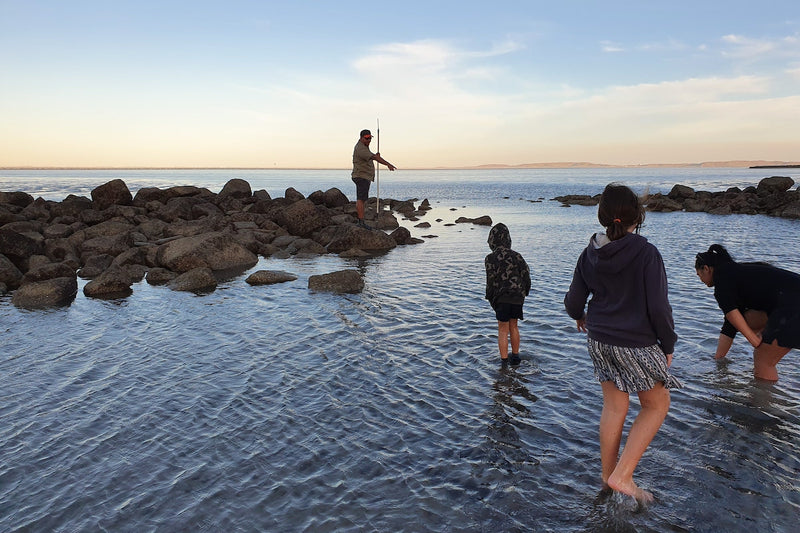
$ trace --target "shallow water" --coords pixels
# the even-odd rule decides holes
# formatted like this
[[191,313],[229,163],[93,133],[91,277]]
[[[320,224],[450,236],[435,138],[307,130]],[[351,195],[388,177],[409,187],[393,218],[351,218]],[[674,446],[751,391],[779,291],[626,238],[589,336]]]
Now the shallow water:
[[[670,415],[637,469],[637,482],[656,493],[657,502],[641,510],[628,498],[600,494],[597,434],[601,398],[582,336],[564,312],[562,301],[578,255],[597,226],[595,207],[563,208],[548,199],[559,193],[596,193],[613,178],[655,192],[678,182],[709,189],[758,182],[758,171],[668,170],[655,173],[624,171],[446,173],[401,177],[381,188],[386,196],[429,198],[435,209],[424,217],[433,228],[410,228],[415,236],[433,235],[422,245],[403,247],[367,261],[334,257],[263,259],[252,269],[283,269],[298,274],[298,281],[267,287],[249,287],[243,275],[222,282],[214,293],[198,296],[138,283],[129,299],[108,301],[78,297],[69,308],[34,312],[15,309],[7,296],[0,299],[3,344],[0,371],[0,531],[792,531],[800,514],[800,375],[797,351],[790,352],[779,366],[781,381],[772,387],[753,383],[751,355],[740,337],[726,361],[711,359],[722,318],[710,291],[698,281],[692,268],[695,253],[721,241],[737,258],[766,260],[800,273],[797,239],[800,222],[757,216],[718,217],[700,213],[649,214],[643,232],[664,255],[678,334],[673,370],[686,387],[673,393]],[[524,362],[516,369],[500,369],[496,345],[496,322],[483,296],[487,228],[447,222],[485,214],[509,225],[514,246],[532,265],[533,288],[521,326]],[[218,190],[229,177],[243,177],[277,195],[290,184],[305,194],[332,186],[315,173],[289,173],[289,183],[272,173],[250,177],[213,171],[195,179],[165,173],[122,175],[131,185],[194,183]],[[360,268],[367,284],[360,295],[339,295],[308,292],[307,277],[343,268]],[[1,178],[0,190],[33,190],[10,180],[25,179],[61,200],[67,191],[84,194],[110,177],[101,173],[84,179],[68,176],[44,183],[30,175]],[[634,398],[629,422],[639,406]]]

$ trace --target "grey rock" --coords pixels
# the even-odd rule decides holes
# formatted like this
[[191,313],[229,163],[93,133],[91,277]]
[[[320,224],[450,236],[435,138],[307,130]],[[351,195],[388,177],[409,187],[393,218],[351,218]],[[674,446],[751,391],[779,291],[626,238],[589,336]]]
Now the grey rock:
[[251,285],[260,285],[282,283],[297,280],[297,276],[291,273],[283,271],[267,270],[260,270],[250,275],[245,281]]
[[29,283],[15,290],[12,297],[12,304],[20,308],[33,309],[38,309],[63,306],[68,305],[74,299],[77,292],[77,278],[74,276],[49,279],[41,281]]
[[199,267],[190,270],[179,275],[175,278],[167,283],[168,288],[176,291],[199,292],[211,292],[217,287],[217,281],[211,269],[206,267]]
[[118,266],[111,266],[84,286],[83,292],[86,297],[113,299],[128,297],[132,292],[131,286],[133,281],[126,269]]
[[131,205],[133,198],[126,184],[120,179],[116,179],[97,187],[91,191],[91,196],[96,210],[102,210],[113,205]]
[[211,233],[178,239],[160,246],[156,255],[158,265],[173,271],[180,273],[203,267],[216,271],[236,269],[240,268],[245,269],[252,267],[258,262],[258,257],[253,253],[234,240],[227,234],[218,232]]
[[308,286],[310,290],[316,291],[342,293],[357,293],[362,291],[364,286],[364,281],[358,270],[343,270],[321,275],[314,275],[309,277]]

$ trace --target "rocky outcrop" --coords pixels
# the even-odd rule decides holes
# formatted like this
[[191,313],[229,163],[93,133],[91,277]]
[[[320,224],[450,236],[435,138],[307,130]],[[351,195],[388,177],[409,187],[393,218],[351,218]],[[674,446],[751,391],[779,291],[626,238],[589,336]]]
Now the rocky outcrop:
[[[749,186],[742,190],[736,187],[717,192],[697,191],[688,186],[677,184],[666,195],[659,193],[648,195],[642,199],[647,210],[657,212],[705,212],[718,215],[739,214],[760,214],[777,217],[796,219],[800,219],[800,190],[790,190],[795,183],[791,177],[775,176],[762,179],[756,186]],[[555,197],[554,200],[559,201],[565,206],[578,205],[598,205],[601,194],[593,195],[570,195]]]
[[326,274],[310,276],[308,282],[308,288],[315,291],[344,293],[357,293],[362,291],[364,286],[364,281],[358,270],[343,270]]
[[657,194],[651,195],[644,200],[646,208],[651,211],[666,212],[678,211],[703,212],[720,215],[735,214],[762,214],[776,217],[800,219],[800,191],[791,189],[795,182],[789,177],[774,176],[762,179],[756,187],[750,186],[743,190],[735,187],[719,192],[696,191],[688,186],[675,185],[667,195]]
[[[252,192],[247,180],[231,179],[218,194],[195,186],[143,187],[132,196],[123,180],[113,180],[92,190],[91,198],[70,195],[61,202],[46,201],[23,192],[0,192],[0,290],[14,292],[13,303],[32,308],[69,304],[77,292],[77,274],[89,281],[82,292],[89,297],[116,298],[130,294],[135,283],[146,277],[149,284],[166,286],[174,290],[207,291],[215,288],[217,281],[253,267],[261,256],[283,257],[347,252],[352,257],[385,253],[398,245],[419,242],[403,232],[391,236],[378,229],[370,230],[355,226],[355,205],[337,188],[312,193],[308,198],[294,188],[287,188],[284,197],[272,198],[265,190]],[[391,206],[401,206],[406,213],[425,214],[426,208],[415,209],[414,201],[380,200],[384,210],[376,214],[374,198],[366,220],[373,227],[385,229],[400,228]],[[261,277],[256,275],[251,281],[258,283]]]

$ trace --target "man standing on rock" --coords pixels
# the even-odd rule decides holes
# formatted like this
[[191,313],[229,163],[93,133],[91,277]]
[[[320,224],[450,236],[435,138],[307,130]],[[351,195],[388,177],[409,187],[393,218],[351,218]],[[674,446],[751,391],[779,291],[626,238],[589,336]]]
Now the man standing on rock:
[[358,225],[362,227],[369,228],[364,222],[365,203],[368,199],[370,186],[371,182],[375,180],[375,169],[373,160],[388,167],[390,171],[396,170],[396,167],[381,157],[380,153],[372,153],[369,148],[372,137],[370,130],[365,129],[360,132],[360,138],[355,146],[353,154],[353,162],[352,181],[356,184],[357,209]]

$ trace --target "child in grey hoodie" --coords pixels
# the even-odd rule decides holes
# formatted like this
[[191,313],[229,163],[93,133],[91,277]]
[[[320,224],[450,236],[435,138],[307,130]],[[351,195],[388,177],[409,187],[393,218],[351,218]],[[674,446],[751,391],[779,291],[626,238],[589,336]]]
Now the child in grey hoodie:
[[[529,294],[531,282],[528,265],[519,253],[511,249],[511,240],[508,228],[503,223],[498,223],[489,232],[488,243],[492,252],[485,257],[486,283],[486,298],[494,309],[498,323],[498,345],[502,362],[517,365],[522,361],[519,355],[520,335],[517,321],[523,319],[523,306],[525,297]],[[510,358],[508,353],[509,337],[510,337],[512,352]]]

